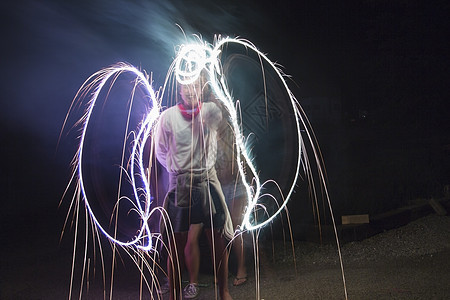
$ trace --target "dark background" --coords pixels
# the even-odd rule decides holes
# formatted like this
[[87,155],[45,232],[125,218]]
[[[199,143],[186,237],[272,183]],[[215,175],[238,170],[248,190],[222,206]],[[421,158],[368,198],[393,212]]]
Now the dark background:
[[[176,23],[187,33],[200,33],[205,40],[212,41],[215,33],[247,38],[292,76],[291,89],[307,111],[320,143],[328,173],[331,200],[337,217],[348,214],[376,214],[405,205],[418,198],[443,198],[450,183],[450,140],[448,63],[449,59],[448,19],[450,7],[447,1],[286,1],[210,1],[207,5],[197,1],[80,1],[20,1],[13,4],[1,3],[1,158],[0,177],[2,235],[23,237],[28,228],[49,220],[60,230],[70,202],[70,195],[58,206],[71,175],[71,162],[77,146],[77,130],[66,131],[59,138],[66,114],[79,87],[93,73],[116,62],[125,61],[153,73],[154,86],[160,86],[175,52],[174,47],[184,39]],[[290,215],[307,218],[312,212],[299,209],[295,203],[308,200],[294,197],[290,206]],[[69,121],[69,130],[76,119],[74,115]]]

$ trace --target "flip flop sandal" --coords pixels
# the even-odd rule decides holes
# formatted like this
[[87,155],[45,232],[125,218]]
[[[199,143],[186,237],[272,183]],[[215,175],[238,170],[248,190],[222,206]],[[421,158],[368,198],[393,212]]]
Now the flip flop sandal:
[[233,286],[239,286],[245,284],[247,281],[247,276],[243,277],[239,278],[240,277],[235,277],[233,284]]

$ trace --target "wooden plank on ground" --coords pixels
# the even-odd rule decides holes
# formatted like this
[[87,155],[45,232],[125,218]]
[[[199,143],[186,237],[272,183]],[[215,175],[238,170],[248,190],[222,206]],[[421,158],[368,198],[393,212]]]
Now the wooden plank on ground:
[[349,215],[341,216],[342,222],[343,225],[352,224],[364,224],[369,223],[369,215],[367,214],[364,214],[360,215]]

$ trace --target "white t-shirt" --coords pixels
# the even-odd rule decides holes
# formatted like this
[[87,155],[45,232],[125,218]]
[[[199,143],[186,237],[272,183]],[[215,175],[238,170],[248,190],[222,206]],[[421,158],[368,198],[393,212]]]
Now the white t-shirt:
[[211,168],[215,165],[217,153],[217,131],[219,124],[222,119],[222,113],[219,107],[213,102],[207,102],[202,104],[199,114],[192,119],[185,118],[177,105],[169,108],[162,113],[156,126],[154,135],[155,143],[155,151],[157,159],[166,169],[170,173],[178,173],[203,171]]

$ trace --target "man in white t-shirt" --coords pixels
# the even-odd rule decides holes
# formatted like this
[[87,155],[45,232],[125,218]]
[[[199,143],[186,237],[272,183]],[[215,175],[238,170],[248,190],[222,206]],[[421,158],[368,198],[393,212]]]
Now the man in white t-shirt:
[[[154,134],[156,157],[169,173],[169,191],[164,202],[164,207],[167,211],[172,228],[165,227],[171,253],[167,262],[170,292],[170,299],[181,299],[181,293],[179,293],[181,268],[175,257],[185,257],[179,261],[181,265],[184,261],[189,274],[189,283],[183,291],[184,299],[196,298],[199,292],[198,283],[198,277],[200,261],[199,239],[204,226],[211,245],[214,243],[215,259],[220,295],[221,299],[231,299],[228,289],[228,255],[226,249],[227,239],[232,239],[233,229],[229,212],[227,208],[222,190],[216,174],[215,167],[217,152],[217,129],[222,118],[221,108],[213,101],[203,102],[202,98],[211,98],[209,90],[203,75],[198,80],[191,84],[178,86],[181,100],[177,105],[169,108],[162,113]],[[173,240],[169,234],[172,229],[174,234]]]

